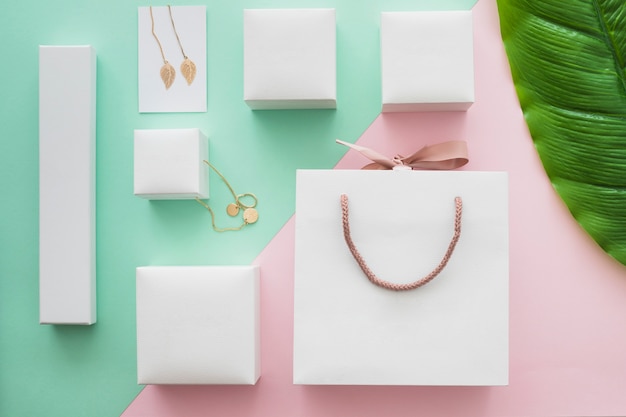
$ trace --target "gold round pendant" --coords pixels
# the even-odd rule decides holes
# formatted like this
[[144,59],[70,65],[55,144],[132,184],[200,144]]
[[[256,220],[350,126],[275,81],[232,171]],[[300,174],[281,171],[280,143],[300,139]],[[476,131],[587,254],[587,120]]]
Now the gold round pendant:
[[258,213],[256,209],[252,208],[246,208],[248,209],[244,210],[243,216],[244,222],[248,224],[251,224],[255,223],[258,219]]
[[236,216],[239,212],[239,210],[240,210],[238,205],[234,203],[232,203],[228,205],[226,210],[228,215],[232,217]]

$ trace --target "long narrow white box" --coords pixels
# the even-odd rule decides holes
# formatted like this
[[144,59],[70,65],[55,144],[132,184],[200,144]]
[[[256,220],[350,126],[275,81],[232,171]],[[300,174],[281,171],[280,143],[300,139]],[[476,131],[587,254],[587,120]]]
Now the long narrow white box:
[[93,324],[96,320],[95,223],[96,51],[90,46],[39,46],[39,137],[40,257],[40,324]]

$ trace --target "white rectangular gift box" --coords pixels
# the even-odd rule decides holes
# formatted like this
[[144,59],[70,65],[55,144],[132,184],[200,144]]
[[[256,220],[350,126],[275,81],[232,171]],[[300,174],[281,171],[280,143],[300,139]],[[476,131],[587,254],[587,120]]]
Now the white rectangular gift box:
[[[507,385],[508,379],[508,174],[499,172],[304,170],[297,171],[295,261],[294,384],[364,385]],[[434,279],[423,286],[409,291],[392,291],[372,284],[357,264],[345,242],[342,226],[341,193],[348,196],[349,224],[354,244],[369,267],[379,278],[396,283],[408,283],[428,275],[440,263],[453,235],[456,196],[462,199],[461,234],[447,265]]]
[[253,109],[301,109],[336,108],[336,26],[334,9],[245,9],[244,14],[244,100]]
[[90,46],[39,46],[39,220],[40,236],[39,240],[40,278],[40,323],[45,324],[92,324],[96,322],[95,218],[96,210],[95,199],[96,103],[96,51]]
[[140,267],[136,269],[137,301],[137,371],[139,384],[255,384],[260,376],[260,274],[258,266],[216,266]]
[[474,94],[473,23],[471,11],[421,11],[417,12],[385,12],[381,14],[382,112],[441,111],[465,111],[474,103]]
[[134,194],[139,197],[149,199],[205,199],[209,197],[208,167],[203,161],[208,159],[208,138],[198,129],[168,129],[134,130]]

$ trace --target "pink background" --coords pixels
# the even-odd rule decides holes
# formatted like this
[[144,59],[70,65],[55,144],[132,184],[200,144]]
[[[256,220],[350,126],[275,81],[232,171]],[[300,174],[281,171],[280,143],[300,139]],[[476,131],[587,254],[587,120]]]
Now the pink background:
[[[625,268],[603,253],[575,222],[551,187],[532,144],[516,97],[501,40],[495,1],[482,0],[474,7],[476,88],[476,102],[467,113],[384,114],[379,116],[357,142],[388,155],[411,152],[424,145],[452,139],[467,140],[470,150],[470,162],[463,170],[508,170],[510,178],[510,385],[506,387],[349,387],[292,385],[293,287],[294,221],[290,220],[256,259],[262,273],[262,376],[256,386],[146,386],[124,413],[122,417],[216,416],[478,416],[626,415],[626,275]],[[359,168],[367,162],[355,152],[348,152],[336,168]]]

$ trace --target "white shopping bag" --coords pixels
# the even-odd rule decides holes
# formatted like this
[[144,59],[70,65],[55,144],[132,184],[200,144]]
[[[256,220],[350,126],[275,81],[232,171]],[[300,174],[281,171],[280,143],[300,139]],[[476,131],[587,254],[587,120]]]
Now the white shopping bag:
[[[508,176],[502,172],[323,170],[299,170],[297,174],[295,271],[294,384],[398,385],[507,385],[508,380]],[[343,230],[341,194],[348,197],[350,236],[361,257],[378,278],[396,284],[416,281],[436,269],[453,240],[457,197],[462,200],[461,233],[448,262],[438,275],[425,285],[409,291],[394,291],[374,285],[365,274],[347,246]]]

